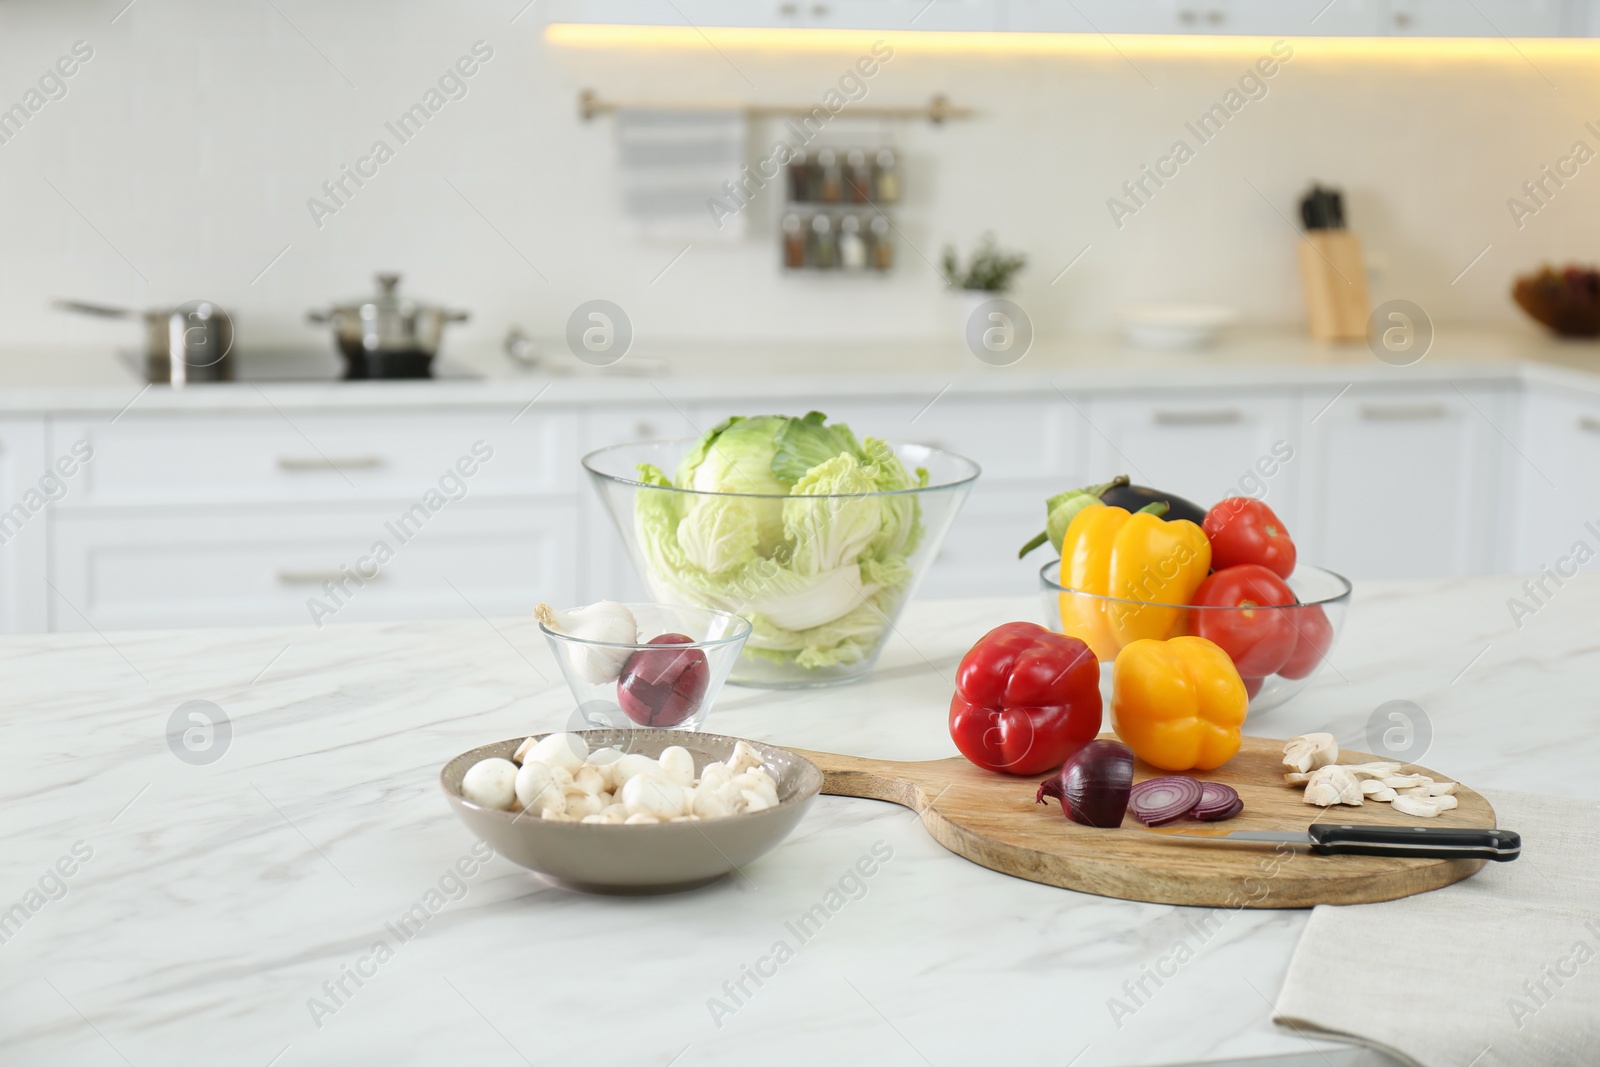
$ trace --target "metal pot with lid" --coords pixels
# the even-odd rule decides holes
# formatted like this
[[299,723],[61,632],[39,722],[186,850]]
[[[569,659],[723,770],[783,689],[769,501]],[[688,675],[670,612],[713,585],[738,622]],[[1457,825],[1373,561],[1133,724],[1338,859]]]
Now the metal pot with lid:
[[466,321],[469,313],[418,302],[399,293],[400,274],[381,273],[376,276],[379,291],[374,297],[307,313],[310,323],[333,325],[337,346],[347,362],[346,378],[398,378],[431,376],[431,361],[439,350],[446,323]]
[[142,311],[77,300],[56,299],[53,303],[56,309],[103,318],[142,319],[144,333],[144,348],[137,356],[138,368],[147,381],[183,386],[189,382],[232,381],[235,372],[233,319],[227,312],[209,300],[193,300],[174,307],[160,307]]

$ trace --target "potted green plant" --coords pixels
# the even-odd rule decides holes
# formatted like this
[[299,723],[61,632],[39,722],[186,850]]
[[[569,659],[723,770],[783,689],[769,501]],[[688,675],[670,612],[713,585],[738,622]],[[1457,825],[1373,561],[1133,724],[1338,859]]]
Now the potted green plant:
[[1024,254],[1000,249],[992,232],[986,232],[963,268],[954,246],[947,245],[942,252],[942,272],[953,297],[954,317],[958,332],[964,331],[969,318],[984,303],[1008,293],[1017,274],[1026,266],[1027,258]]

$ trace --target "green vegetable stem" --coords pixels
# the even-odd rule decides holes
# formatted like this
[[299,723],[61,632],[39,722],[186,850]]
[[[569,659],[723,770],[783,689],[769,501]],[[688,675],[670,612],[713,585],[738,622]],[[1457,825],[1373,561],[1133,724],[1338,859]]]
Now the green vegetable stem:
[[1030,552],[1048,542],[1060,553],[1066,529],[1076,515],[1089,506],[1102,503],[1101,496],[1113,488],[1129,485],[1130,478],[1126,475],[1120,475],[1109,482],[1070,490],[1046,499],[1047,523],[1046,529],[1034,537],[1019,550],[1018,559],[1024,558]]

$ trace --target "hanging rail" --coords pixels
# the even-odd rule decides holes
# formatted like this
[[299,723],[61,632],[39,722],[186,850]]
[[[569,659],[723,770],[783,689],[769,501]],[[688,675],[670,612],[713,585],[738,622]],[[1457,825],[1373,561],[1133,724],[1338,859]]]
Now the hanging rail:
[[[973,117],[974,109],[953,106],[944,94],[936,94],[927,106],[887,107],[848,106],[837,112],[829,112],[820,104],[810,108],[795,106],[750,105],[731,110],[742,110],[752,118],[811,118],[818,109],[835,118],[924,120],[939,126],[948,120]],[[586,122],[600,116],[616,113],[623,105],[602,99],[593,90],[585,89],[579,92],[579,116]],[[650,105],[650,109],[671,110],[658,105]]]

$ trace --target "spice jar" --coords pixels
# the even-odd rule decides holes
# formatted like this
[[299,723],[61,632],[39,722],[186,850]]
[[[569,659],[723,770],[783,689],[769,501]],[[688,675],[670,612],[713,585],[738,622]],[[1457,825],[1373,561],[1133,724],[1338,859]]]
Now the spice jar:
[[867,244],[861,233],[861,220],[854,215],[847,215],[840,221],[840,233],[838,241],[840,266],[843,270],[866,270],[868,257]]
[[797,149],[791,154],[787,167],[787,176],[790,200],[794,202],[807,202],[813,200],[815,192],[812,166],[804,149]]
[[819,171],[817,199],[825,203],[838,203],[842,197],[842,173],[835,150],[825,147],[817,152],[817,166]]
[[818,213],[812,220],[811,265],[818,269],[834,269],[837,265],[838,256],[837,241],[832,229],[832,220],[825,214]]
[[873,237],[872,250],[872,265],[875,270],[884,271],[892,269],[894,261],[894,249],[890,236],[890,226],[887,218],[880,216],[872,220],[871,229]]
[[877,153],[876,194],[879,203],[897,203],[900,197],[900,180],[897,156],[893,149],[885,147]]
[[859,149],[852,149],[847,154],[846,158],[849,199],[853,202],[864,203],[870,200],[872,191],[872,173],[867,161],[866,151]]
[[783,266],[788,269],[803,269],[806,264],[806,239],[802,220],[799,215],[791,213],[783,217],[782,224]]

